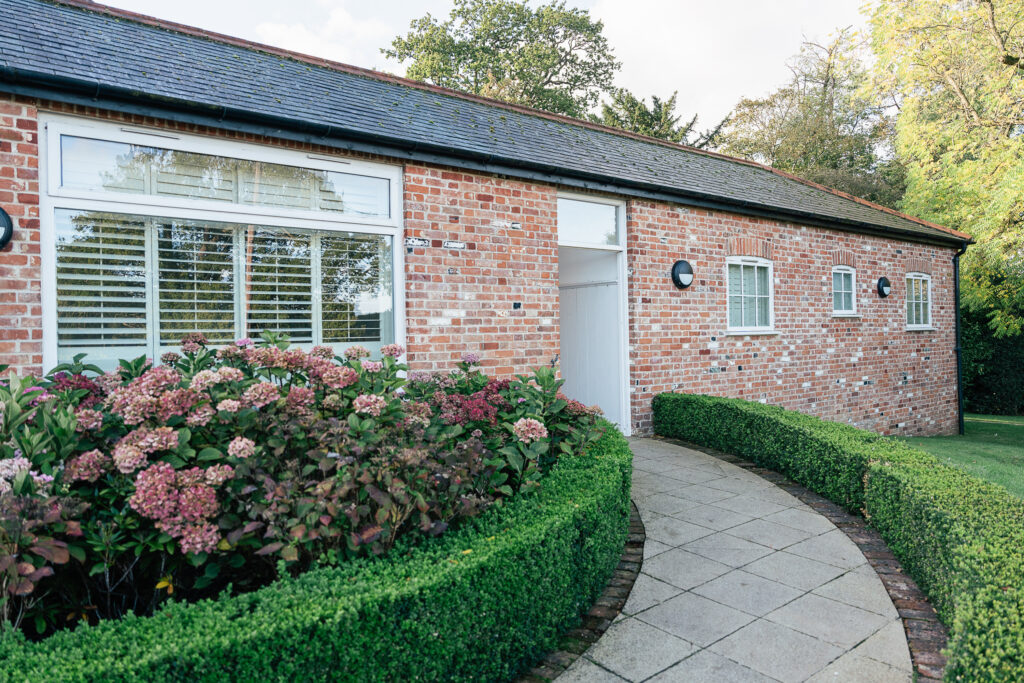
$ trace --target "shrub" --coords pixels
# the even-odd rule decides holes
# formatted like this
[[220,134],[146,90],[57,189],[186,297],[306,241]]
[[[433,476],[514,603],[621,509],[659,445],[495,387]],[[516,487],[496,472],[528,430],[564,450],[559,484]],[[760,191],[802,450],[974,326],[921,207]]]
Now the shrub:
[[507,680],[555,646],[560,632],[572,626],[601,591],[618,562],[628,530],[631,455],[624,439],[607,423],[602,436],[582,453],[560,458],[535,494],[507,499],[445,535],[421,545],[404,536],[386,558],[359,558],[338,567],[316,569],[249,593],[193,603],[168,602],[152,617],[132,617],[59,633],[37,644],[15,632],[0,640],[0,680],[230,680],[476,681]]
[[[578,452],[592,437],[593,411],[578,411],[557,392],[561,383],[549,367],[513,380],[493,381],[470,362],[443,378],[424,379],[415,386],[450,384],[452,389],[422,402],[402,377],[401,346],[385,346],[378,361],[360,346],[339,355],[323,345],[306,352],[271,334],[256,343],[246,339],[214,351],[200,334],[189,334],[182,342],[182,354],[168,353],[155,368],[144,358],[122,362],[116,371],[104,373],[78,358],[55,369],[48,377],[0,387],[0,592],[1,626],[30,626],[38,636],[70,624],[151,612],[171,595],[189,600],[258,588],[280,577],[384,553],[406,534],[419,543],[521,491],[535,491],[561,455]],[[458,406],[451,420],[445,410],[448,403]]]
[[665,393],[654,398],[655,432],[742,455],[768,468],[775,469],[849,509],[862,511],[931,600],[943,621],[951,627],[945,680],[1015,681],[1024,679],[1024,503],[1001,487],[977,479],[903,443],[845,425],[832,423],[778,408],[740,400]]

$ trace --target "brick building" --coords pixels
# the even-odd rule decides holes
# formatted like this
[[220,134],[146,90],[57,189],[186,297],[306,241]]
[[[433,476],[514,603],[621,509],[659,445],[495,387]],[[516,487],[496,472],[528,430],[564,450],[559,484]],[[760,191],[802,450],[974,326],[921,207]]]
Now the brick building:
[[0,43],[0,206],[13,222],[13,238],[0,252],[0,361],[20,373],[37,373],[82,352],[103,366],[119,357],[158,356],[188,331],[200,330],[219,343],[269,330],[286,333],[298,344],[405,344],[413,370],[448,369],[466,350],[480,354],[488,370],[503,376],[557,363],[570,395],[599,405],[628,432],[649,432],[651,396],[664,391],[700,392],[761,400],[885,433],[928,434],[955,432],[958,418],[956,262],[969,237],[752,163],[181,26],[82,1],[4,0],[0,20],[16,29]]

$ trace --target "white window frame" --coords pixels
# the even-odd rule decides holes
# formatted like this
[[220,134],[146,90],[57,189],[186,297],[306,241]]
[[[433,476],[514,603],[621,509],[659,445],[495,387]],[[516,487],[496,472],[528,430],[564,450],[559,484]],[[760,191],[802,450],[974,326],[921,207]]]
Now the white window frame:
[[[837,265],[832,268],[830,278],[832,313],[832,317],[859,317],[857,311],[857,290],[856,271],[853,267],[841,265]],[[835,309],[835,273],[851,274],[851,294],[852,308],[848,310],[840,309]]]
[[[46,371],[58,363],[55,211],[62,209],[92,211],[277,227],[380,235],[390,237],[392,253],[394,342],[406,345],[404,248],[403,243],[403,169],[399,166],[313,154],[271,146],[127,125],[78,117],[45,113],[40,115],[40,199],[41,291],[43,326],[43,364]],[[69,190],[60,186],[61,162],[60,138],[63,134],[217,156],[389,179],[389,217],[354,216],[333,212],[231,203],[205,199],[190,199],[100,190]],[[160,347],[157,339],[150,339],[147,353]]]
[[909,281],[912,279],[917,279],[926,283],[927,287],[927,323],[906,323],[906,329],[912,331],[930,331],[935,329],[933,322],[933,295],[931,274],[919,272],[908,272],[904,279],[905,290],[904,303],[904,321],[906,320],[907,314],[911,302]]
[[[724,268],[724,272],[726,307],[726,335],[772,335],[778,333],[775,327],[774,304],[774,272],[772,260],[757,257],[745,256],[727,256]],[[730,324],[731,318],[731,307],[729,291],[729,265],[751,265],[767,267],[769,292],[768,297],[768,309],[769,318],[767,326],[747,326],[735,327]]]

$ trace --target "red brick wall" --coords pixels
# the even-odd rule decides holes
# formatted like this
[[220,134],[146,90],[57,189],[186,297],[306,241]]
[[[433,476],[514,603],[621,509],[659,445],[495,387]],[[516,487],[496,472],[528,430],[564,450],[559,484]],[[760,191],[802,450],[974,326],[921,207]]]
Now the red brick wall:
[[12,370],[22,375],[38,370],[42,362],[42,319],[40,277],[38,149],[38,128],[36,107],[31,104],[16,102],[11,98],[0,94],[0,205],[11,217],[14,224],[13,240],[0,252],[0,364],[10,365]]
[[[641,434],[650,431],[650,397],[661,391],[687,390],[762,400],[883,432],[934,433],[954,431],[956,415],[951,250],[776,223],[647,202],[630,202],[628,224],[631,384],[634,429]],[[466,351],[479,353],[491,372],[505,376],[550,363],[558,352],[558,280],[555,187],[424,165],[406,165],[404,187],[406,236],[430,239],[431,247],[405,249],[407,346],[413,370],[447,369]],[[0,255],[0,360],[24,375],[42,370],[36,102],[0,96],[0,205],[15,218],[15,239]],[[730,253],[771,254],[775,268],[777,337],[725,337],[725,256]],[[903,274],[929,264],[933,280],[935,333],[904,331]],[[831,266],[852,261],[857,268],[859,320],[831,318]],[[326,153],[331,149],[185,125],[168,125],[176,130]],[[676,258],[689,259],[696,271],[695,284],[683,292],[672,287],[668,269]],[[47,103],[45,109],[128,121],[138,125],[161,125],[160,121]],[[894,283],[894,295],[883,301],[874,294],[875,281],[883,274]],[[442,240],[465,241],[466,249],[443,249]],[[401,163],[366,155],[352,155],[373,160]]]
[[[629,288],[633,428],[638,434],[651,431],[651,396],[666,391],[713,394],[762,401],[885,433],[922,434],[949,433],[956,429],[954,330],[953,250],[634,200],[629,205],[627,226],[628,260],[632,270]],[[726,336],[726,258],[730,253],[772,254],[777,336]],[[905,273],[927,267],[932,277],[934,332],[905,330]],[[856,266],[857,318],[834,318],[831,314],[831,268],[836,263]],[[695,271],[695,283],[685,291],[674,288],[668,272],[676,259],[688,259]],[[876,282],[881,275],[890,279],[894,292],[885,300],[876,295]]]
[[[505,376],[550,364],[558,353],[558,260],[556,218],[556,188],[447,169],[407,165],[404,182],[406,236],[430,239],[431,247],[406,249],[406,290],[407,340],[412,370],[450,370],[463,352],[477,353],[491,372]],[[442,248],[444,240],[466,242],[465,250]]]

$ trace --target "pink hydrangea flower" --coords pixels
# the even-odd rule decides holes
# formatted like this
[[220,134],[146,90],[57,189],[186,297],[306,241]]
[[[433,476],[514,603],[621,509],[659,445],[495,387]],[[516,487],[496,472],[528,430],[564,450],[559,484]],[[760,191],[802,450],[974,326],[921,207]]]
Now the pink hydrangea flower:
[[379,416],[387,406],[387,401],[383,396],[375,394],[361,394],[354,399],[353,404],[355,412],[375,416]]
[[310,355],[328,360],[333,360],[335,353],[332,347],[325,345],[316,345],[310,351]]
[[383,364],[379,361],[365,360],[365,359],[361,361],[361,367],[363,371],[368,372],[380,372],[383,368]]
[[234,470],[230,465],[223,464],[210,466],[204,472],[204,478],[206,483],[212,486],[217,486],[230,479],[234,476]]
[[253,346],[253,339],[246,337],[235,341],[235,346],[242,348]]
[[471,352],[467,352],[462,354],[461,358],[462,362],[471,365],[475,365],[479,363],[481,359],[479,355],[475,353]]
[[250,439],[240,436],[236,436],[230,443],[228,447],[228,455],[241,459],[245,459],[251,456],[255,453],[255,443]]
[[186,424],[191,427],[199,427],[207,425],[213,418],[216,414],[215,410],[208,404],[203,404],[193,409],[186,417]]
[[217,410],[230,413],[236,413],[243,407],[240,401],[233,399],[226,399],[221,401],[217,405]]
[[300,386],[292,386],[286,398],[286,402],[289,408],[305,408],[314,404],[315,400],[315,392],[311,388]]
[[179,545],[183,553],[192,553],[211,552],[215,550],[220,540],[216,527],[210,523],[192,523],[190,524],[183,524],[176,528]]
[[144,516],[157,520],[171,516],[176,511],[178,498],[176,489],[177,477],[175,470],[169,463],[160,462],[152,465],[138,474],[135,480],[135,491],[128,501],[131,507]]
[[172,365],[176,363],[182,359],[181,355],[172,351],[163,353],[160,358],[162,363],[165,364]]
[[358,381],[358,375],[355,370],[347,366],[333,366],[321,373],[320,380],[324,385],[332,389],[340,389],[351,385]]
[[242,370],[228,366],[223,366],[216,370],[221,382],[239,382],[244,380],[245,376]]
[[147,371],[126,386],[119,387],[109,396],[111,411],[120,416],[127,425],[136,425],[153,416],[161,409],[161,394],[168,389],[175,388],[181,381],[181,375],[169,366],[158,366]]
[[96,482],[111,465],[111,458],[97,449],[95,449],[81,454],[67,462],[65,469],[65,475],[69,481],[85,481]]
[[136,446],[120,442],[114,447],[113,454],[113,460],[118,470],[125,474],[129,474],[141,468],[147,461],[146,454]]
[[402,356],[405,352],[405,348],[398,344],[389,344],[381,347],[381,355],[396,358],[396,359]]
[[535,419],[529,418],[520,418],[513,426],[513,432],[519,440],[526,444],[548,437],[548,432],[546,428],[542,423]]
[[202,391],[223,381],[217,371],[207,369],[200,371],[194,375],[190,383],[190,388],[197,391]]
[[260,408],[274,402],[280,398],[280,394],[276,385],[268,382],[260,382],[249,387],[243,394],[242,400],[245,405],[255,408]]
[[370,354],[369,350],[363,346],[359,345],[355,345],[345,350],[344,355],[348,360],[354,360],[368,357]]
[[96,430],[102,427],[103,419],[103,414],[95,410],[86,408],[77,410],[75,414],[77,421],[76,431],[80,432]]

